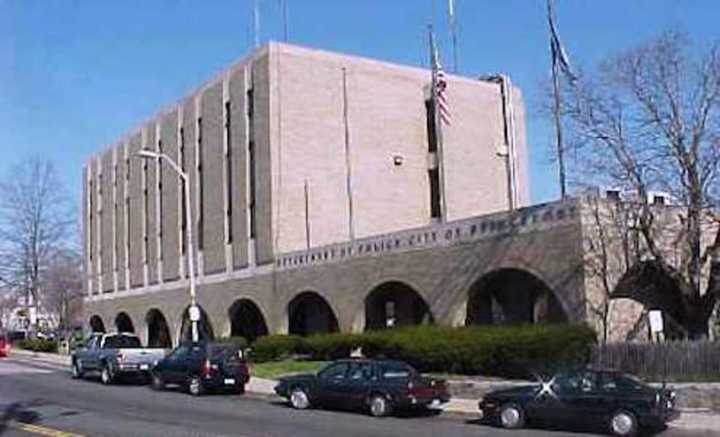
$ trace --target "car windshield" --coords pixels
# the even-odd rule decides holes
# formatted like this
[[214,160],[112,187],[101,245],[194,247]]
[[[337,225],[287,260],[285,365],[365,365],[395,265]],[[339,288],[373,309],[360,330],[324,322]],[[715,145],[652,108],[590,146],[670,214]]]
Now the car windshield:
[[109,336],[105,338],[104,348],[111,349],[134,349],[142,347],[140,342],[138,338],[134,336],[122,335],[115,335],[113,336]]

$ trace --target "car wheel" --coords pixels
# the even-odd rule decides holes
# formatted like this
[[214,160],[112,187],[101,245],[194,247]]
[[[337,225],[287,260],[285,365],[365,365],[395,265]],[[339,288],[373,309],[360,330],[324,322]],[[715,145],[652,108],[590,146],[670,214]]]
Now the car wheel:
[[510,429],[516,429],[524,427],[525,418],[524,413],[522,409],[518,404],[512,403],[508,403],[503,405],[500,411],[500,423],[503,428]]
[[101,382],[106,385],[112,384],[114,378],[112,370],[110,365],[109,364],[105,364],[102,369],[101,372]]
[[187,388],[189,393],[194,396],[199,396],[204,395],[205,391],[201,381],[199,377],[191,377],[188,382]]
[[310,401],[308,396],[305,390],[301,387],[297,387],[292,389],[289,400],[292,407],[299,410],[303,410],[310,407]]
[[613,414],[610,420],[610,430],[613,435],[625,437],[636,435],[638,428],[637,420],[634,414],[626,410],[619,410]]
[[165,384],[160,375],[156,374],[157,373],[152,373],[151,378],[151,386],[153,390],[161,391],[165,388]]
[[72,367],[72,377],[75,379],[81,379],[83,376],[82,364],[78,361],[74,361]]
[[369,403],[369,410],[370,414],[374,417],[383,417],[389,415],[392,409],[390,402],[385,396],[377,394],[371,397]]

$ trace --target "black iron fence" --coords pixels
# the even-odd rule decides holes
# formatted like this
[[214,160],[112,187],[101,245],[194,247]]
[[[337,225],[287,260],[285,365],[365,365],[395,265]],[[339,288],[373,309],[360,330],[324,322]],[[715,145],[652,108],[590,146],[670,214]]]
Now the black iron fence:
[[630,373],[651,381],[720,381],[720,342],[702,341],[672,341],[661,343],[612,343],[596,346],[593,352],[592,362],[595,366],[615,369]]

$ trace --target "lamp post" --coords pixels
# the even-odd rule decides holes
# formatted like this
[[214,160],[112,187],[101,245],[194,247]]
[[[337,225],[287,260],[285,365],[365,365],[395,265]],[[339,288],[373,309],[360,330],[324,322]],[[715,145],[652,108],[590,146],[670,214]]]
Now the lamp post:
[[193,225],[190,205],[190,196],[188,175],[166,154],[143,149],[136,153],[136,156],[145,159],[150,159],[165,160],[181,178],[183,182],[185,201],[187,248],[188,246],[189,258],[188,263],[189,271],[190,293],[191,303],[188,309],[189,318],[191,322],[192,338],[192,342],[196,344],[199,340],[198,323],[200,319],[200,310],[197,305],[196,296],[195,269],[195,256],[192,233]]

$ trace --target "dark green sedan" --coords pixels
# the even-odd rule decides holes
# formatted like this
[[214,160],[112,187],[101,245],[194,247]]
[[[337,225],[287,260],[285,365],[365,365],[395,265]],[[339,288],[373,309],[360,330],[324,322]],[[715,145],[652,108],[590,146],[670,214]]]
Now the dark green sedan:
[[615,436],[635,436],[641,428],[649,427],[656,428],[661,427],[678,416],[675,406],[675,393],[667,389],[657,389],[643,383],[633,376],[612,370],[599,370],[591,369],[557,374],[549,380],[530,385],[495,391],[488,394],[479,401],[479,408],[483,417],[498,419],[501,426],[505,428],[521,428],[529,421],[543,422],[555,425],[594,425],[603,427]]
[[449,401],[450,397],[445,381],[421,376],[416,370],[403,362],[387,360],[357,359],[346,359],[333,362],[316,374],[299,375],[281,378],[275,390],[278,395],[287,399],[294,409],[304,409],[317,406],[365,410],[375,417],[385,416],[399,410],[434,408]]

